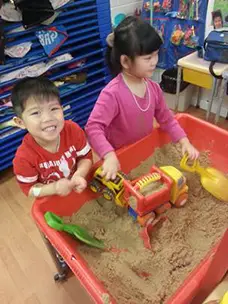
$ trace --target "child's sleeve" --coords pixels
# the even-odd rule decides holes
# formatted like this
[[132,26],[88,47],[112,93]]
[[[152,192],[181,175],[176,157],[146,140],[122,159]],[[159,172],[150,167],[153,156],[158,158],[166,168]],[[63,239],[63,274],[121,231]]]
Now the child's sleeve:
[[69,122],[71,127],[71,132],[70,136],[73,140],[74,138],[74,143],[76,150],[77,157],[77,161],[81,159],[88,159],[92,160],[92,154],[91,149],[86,137],[85,133],[80,127],[80,126],[73,122]]
[[161,128],[161,129],[169,134],[173,142],[177,142],[182,138],[186,137],[186,134],[178,122],[174,117],[174,116],[170,110],[165,102],[162,90],[160,89],[159,85],[155,84],[156,86],[157,96],[155,110],[155,117]]
[[28,196],[30,190],[32,186],[36,184],[38,180],[38,173],[36,169],[29,161],[29,160],[24,157],[18,156],[16,154],[16,156],[13,161],[13,165],[14,173],[16,177],[16,179],[20,187],[24,194]]
[[88,120],[87,124],[85,128],[89,141],[92,147],[101,159],[108,153],[115,150],[114,149],[107,139],[105,132],[111,123],[118,113],[118,104],[115,95],[107,90],[103,90],[100,95]]

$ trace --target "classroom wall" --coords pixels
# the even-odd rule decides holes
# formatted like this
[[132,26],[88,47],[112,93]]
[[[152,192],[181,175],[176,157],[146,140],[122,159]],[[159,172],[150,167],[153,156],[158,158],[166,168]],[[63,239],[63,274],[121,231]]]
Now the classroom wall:
[[[110,0],[111,8],[111,13],[112,21],[113,21],[116,15],[120,13],[123,13],[127,15],[129,14],[133,14],[136,8],[141,9],[142,7],[143,0]],[[210,97],[210,91],[208,90],[202,90],[202,94],[201,99],[200,106],[203,110],[207,108],[207,101]],[[221,114],[222,116],[226,117],[228,113],[228,96],[226,96],[223,108],[222,107]],[[162,70],[158,69],[154,76],[153,74],[153,79],[158,82],[160,81],[160,77],[162,72]],[[209,0],[209,10],[210,12],[212,5],[213,7],[214,0]],[[216,100],[212,108],[213,113],[214,112],[216,111],[216,105],[217,107]],[[192,103],[193,105],[196,101],[196,96],[193,96]],[[206,31],[206,36],[208,33],[208,31]],[[209,28],[208,25],[207,28]]]
[[116,15],[120,13],[129,14],[133,14],[136,8],[141,9],[143,0],[110,0],[111,6],[111,12],[112,20],[114,19]]

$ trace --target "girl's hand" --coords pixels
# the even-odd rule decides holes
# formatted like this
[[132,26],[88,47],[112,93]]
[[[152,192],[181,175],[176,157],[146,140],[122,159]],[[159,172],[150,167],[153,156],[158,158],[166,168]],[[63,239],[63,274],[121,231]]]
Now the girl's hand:
[[183,155],[187,153],[190,159],[193,160],[197,159],[199,156],[199,152],[189,141],[187,137],[182,138],[179,142],[181,144],[182,148],[182,155]]
[[80,193],[84,191],[87,186],[87,182],[84,177],[83,177],[79,175],[76,175],[71,178],[73,179],[71,179],[74,184],[74,188],[73,188],[75,192]]
[[104,157],[104,161],[102,166],[103,170],[102,172],[102,176],[106,178],[106,180],[110,180],[110,179],[114,180],[116,177],[116,175],[120,168],[120,164],[116,155],[115,152],[108,152]]

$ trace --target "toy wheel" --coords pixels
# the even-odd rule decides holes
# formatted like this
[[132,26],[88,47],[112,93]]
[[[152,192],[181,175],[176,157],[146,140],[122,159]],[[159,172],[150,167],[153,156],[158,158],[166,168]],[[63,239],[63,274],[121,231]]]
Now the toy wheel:
[[90,184],[90,188],[93,192],[98,193],[96,192],[101,192],[102,189],[100,183],[98,181],[94,180],[92,180]]
[[149,215],[149,216],[145,224],[146,226],[150,224],[155,220],[156,216],[155,212],[151,212]]
[[114,199],[114,195],[112,191],[110,189],[106,188],[103,190],[103,196],[105,199],[110,201]]
[[188,194],[186,193],[182,194],[178,197],[178,198],[174,204],[177,208],[183,207],[186,203],[188,198]]
[[64,274],[56,273],[54,276],[54,281],[57,282],[63,281],[66,280],[66,274]]
[[146,226],[152,223],[156,217],[156,214],[154,212],[149,212],[151,213],[144,215],[146,216],[139,217],[139,215],[137,219],[139,223],[142,226]]
[[119,172],[124,179],[129,180],[129,179],[128,175],[124,173],[121,171],[119,171]]
[[169,203],[164,203],[164,204],[160,206],[155,210],[156,214],[161,214],[165,212],[169,209],[171,208],[171,204],[168,202]]

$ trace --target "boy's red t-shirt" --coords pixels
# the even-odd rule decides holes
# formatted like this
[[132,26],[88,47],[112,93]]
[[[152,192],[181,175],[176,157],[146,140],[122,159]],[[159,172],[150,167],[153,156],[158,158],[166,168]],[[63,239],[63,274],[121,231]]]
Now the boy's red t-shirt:
[[71,121],[65,121],[64,127],[60,134],[60,143],[58,152],[52,153],[46,150],[36,143],[34,139],[30,134],[26,134],[21,145],[17,151],[13,161],[14,171],[18,182],[23,192],[28,195],[30,188],[37,183],[47,184],[58,180],[62,178],[69,178],[76,171],[77,161],[80,159],[87,158],[92,159],[92,154],[84,132],[77,124]]

